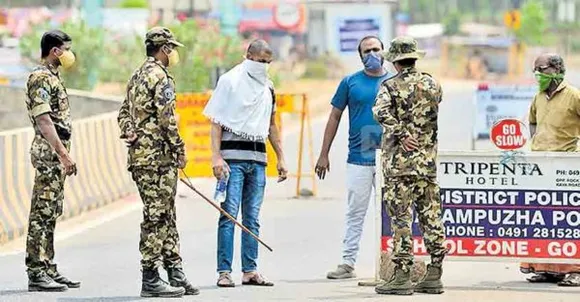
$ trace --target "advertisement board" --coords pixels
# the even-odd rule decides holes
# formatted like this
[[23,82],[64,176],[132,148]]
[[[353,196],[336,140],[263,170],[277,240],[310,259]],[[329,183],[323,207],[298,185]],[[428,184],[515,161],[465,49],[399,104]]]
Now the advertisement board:
[[[503,261],[515,262],[520,261],[551,263],[580,263],[580,155],[567,153],[532,152],[514,156],[509,162],[501,163],[504,159],[501,152],[440,152],[438,159],[438,178],[442,207],[442,218],[445,226],[446,240],[445,244],[449,251],[448,260]],[[381,202],[381,251],[392,251],[393,244],[390,220]],[[415,256],[427,255],[416,215],[414,215],[413,230]],[[377,171],[381,171],[381,161],[377,161]],[[378,175],[378,189],[382,181],[382,175]],[[380,194],[377,194],[377,204],[380,203]]]

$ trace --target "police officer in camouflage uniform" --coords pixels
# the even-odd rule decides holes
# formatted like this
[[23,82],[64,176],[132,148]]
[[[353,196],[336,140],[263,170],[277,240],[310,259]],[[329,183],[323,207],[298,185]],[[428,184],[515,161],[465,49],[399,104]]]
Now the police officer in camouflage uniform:
[[74,64],[75,57],[71,50],[71,38],[65,33],[59,30],[54,30],[45,33],[41,39],[41,64],[32,71],[28,78],[26,85],[26,106],[35,134],[30,150],[31,156],[31,162],[36,171],[31,203],[27,238],[25,263],[27,267],[29,291],[64,291],[70,288],[80,288],[80,282],[70,280],[58,272],[56,263],[54,263],[54,234],[57,218],[63,213],[64,185],[66,177],[77,173],[76,165],[69,155],[71,144],[71,136],[72,132],[70,110],[67,92],[61,79],[58,67],[68,68]]
[[[175,200],[178,175],[178,168],[184,168],[186,164],[184,144],[179,134],[175,116],[175,82],[166,68],[178,64],[179,56],[176,47],[184,46],[175,40],[168,28],[155,27],[147,32],[145,41],[147,58],[141,67],[134,72],[128,83],[126,95],[118,116],[118,120],[122,135],[128,145],[128,168],[135,182],[144,205],[141,229],[140,251],[142,255],[141,265],[143,273],[141,297],[179,297],[183,295],[197,295],[200,291],[191,285],[184,274],[179,249],[179,238],[176,222]],[[158,270],[161,263],[168,274],[169,285],[161,279]]]
[[[396,76],[383,82],[379,90],[373,110],[374,117],[384,128],[382,147],[382,160],[384,180],[382,191],[382,198],[385,203],[392,221],[394,243],[393,260],[396,271],[391,279],[376,287],[376,292],[382,294],[411,294],[415,291],[435,294],[444,292],[441,280],[442,264],[446,251],[443,245],[445,238],[444,228],[441,218],[441,205],[439,187],[436,181],[437,133],[438,108],[442,98],[442,90],[440,84],[428,74],[418,71],[415,67],[416,60],[424,57],[425,52],[417,50],[417,43],[413,38],[399,37],[391,41],[390,49],[385,54],[385,59],[392,62],[398,72]],[[426,276],[413,288],[410,278],[410,270],[413,264],[412,205],[415,208],[428,252],[431,256],[431,263],[427,266]]]

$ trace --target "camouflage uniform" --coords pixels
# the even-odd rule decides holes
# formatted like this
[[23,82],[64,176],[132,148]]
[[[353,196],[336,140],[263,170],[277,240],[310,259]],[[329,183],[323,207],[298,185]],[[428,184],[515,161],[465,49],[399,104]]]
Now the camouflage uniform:
[[[182,270],[182,259],[179,253],[180,247],[176,218],[175,200],[178,175],[178,156],[185,156],[185,146],[179,134],[175,114],[175,82],[162,62],[152,57],[148,57],[141,67],[134,72],[128,83],[126,97],[118,114],[118,122],[124,137],[128,133],[135,133],[138,139],[129,146],[128,155],[128,168],[136,184],[144,206],[139,248],[142,256],[141,264],[143,269],[143,285],[141,295],[149,297],[173,297],[185,294],[191,295],[198,294],[199,290],[190,284]],[[146,34],[146,42],[161,45],[170,44],[184,46],[174,40],[171,32],[167,28],[155,27]],[[157,268],[162,264],[168,273],[170,286],[160,279]]]
[[69,104],[67,92],[60,78],[58,71],[55,67],[38,66],[32,72],[28,79],[26,86],[26,104],[29,117],[34,129],[35,134],[30,151],[32,164],[36,171],[31,203],[27,240],[26,255],[25,261],[29,275],[45,272],[50,276],[57,276],[57,265],[53,262],[54,256],[54,232],[57,218],[62,215],[63,211],[65,172],[59,161],[55,151],[47,140],[42,135],[35,118],[44,114],[49,114],[59,137],[66,149],[70,152],[72,130]]
[[[413,264],[412,213],[412,206],[415,207],[427,249],[432,257],[432,263],[441,263],[446,252],[443,245],[445,238],[444,228],[441,218],[441,207],[439,187],[436,181],[437,133],[438,106],[442,98],[442,90],[438,82],[429,75],[412,67],[401,70],[397,76],[383,82],[379,90],[373,110],[374,117],[384,128],[382,147],[382,160],[384,180],[382,187],[382,198],[387,208],[392,221],[394,243],[393,260],[400,269],[407,272]],[[416,49],[416,41],[404,37],[393,40],[386,59],[392,62],[410,58],[417,59],[424,55]],[[418,149],[408,152],[403,150],[402,143],[409,136],[415,138],[419,144]]]
[[175,200],[177,181],[177,156],[185,154],[184,144],[179,134],[174,112],[175,108],[175,86],[173,78],[161,62],[152,57],[148,57],[141,67],[135,71],[128,84],[126,96],[119,113],[118,118],[119,125],[123,133],[133,132],[137,134],[138,138],[129,148],[128,155],[128,167],[136,184],[144,206],[143,213],[144,219],[141,225],[141,233],[140,250],[142,254],[142,267],[156,267],[162,262],[167,268],[182,262],[179,252],[179,238],[176,226]]

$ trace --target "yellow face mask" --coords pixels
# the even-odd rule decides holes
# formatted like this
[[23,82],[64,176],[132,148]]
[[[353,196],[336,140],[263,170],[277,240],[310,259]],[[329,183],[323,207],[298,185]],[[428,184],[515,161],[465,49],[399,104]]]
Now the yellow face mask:
[[65,50],[58,58],[63,68],[68,69],[75,63],[75,57],[71,50]]
[[179,63],[180,59],[179,54],[177,50],[173,49],[167,56],[168,56],[168,66],[170,67],[175,66]]

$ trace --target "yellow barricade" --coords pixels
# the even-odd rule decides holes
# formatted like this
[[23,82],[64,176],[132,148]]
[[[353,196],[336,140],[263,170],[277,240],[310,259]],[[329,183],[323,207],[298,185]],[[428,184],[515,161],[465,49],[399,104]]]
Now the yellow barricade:
[[[71,152],[71,156],[77,164],[79,174],[67,178],[65,185],[65,194],[64,209],[62,219],[66,219],[110,203],[134,192],[135,188],[127,170],[126,158],[127,150],[119,136],[119,131],[116,118],[118,113],[115,112],[73,122],[73,132]],[[0,244],[25,234],[28,222],[35,172],[30,161],[29,151],[34,135],[32,127],[10,131],[0,132]]]

